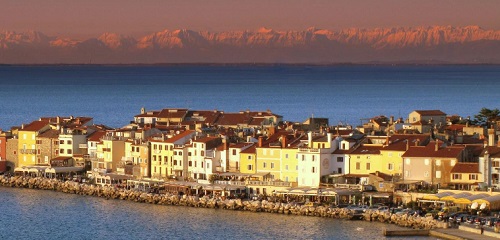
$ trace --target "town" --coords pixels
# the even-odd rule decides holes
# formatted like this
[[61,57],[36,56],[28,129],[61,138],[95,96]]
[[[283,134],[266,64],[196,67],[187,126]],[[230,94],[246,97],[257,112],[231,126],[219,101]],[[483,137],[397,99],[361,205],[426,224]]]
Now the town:
[[496,122],[488,122],[484,125],[473,125],[471,120],[449,115],[439,110],[416,110],[410,113],[407,119],[382,116],[367,119],[361,126],[329,125],[328,119],[312,117],[301,123],[284,122],[283,117],[270,111],[243,111],[231,113],[218,110],[203,111],[173,108],[151,111],[142,108],[130,124],[116,129],[94,123],[92,117],[42,117],[35,121],[0,132],[0,171],[7,174],[90,182],[100,185],[115,185],[151,191],[174,191],[181,194],[216,194],[221,196],[259,198],[270,196],[311,201],[332,201],[335,205],[350,204],[402,204],[417,203],[421,205],[451,204],[485,211],[500,209],[500,195],[496,191],[500,183],[500,147]]

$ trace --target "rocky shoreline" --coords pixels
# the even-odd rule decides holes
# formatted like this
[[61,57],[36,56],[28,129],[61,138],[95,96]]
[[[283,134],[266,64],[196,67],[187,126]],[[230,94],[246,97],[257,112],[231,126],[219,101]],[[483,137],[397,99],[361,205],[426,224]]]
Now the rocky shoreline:
[[[171,194],[156,194],[148,193],[109,186],[104,186],[73,182],[74,181],[63,181],[38,177],[8,176],[1,175],[0,178],[0,185],[6,187],[25,188],[56,191],[65,193],[99,197],[109,199],[118,199],[144,203],[163,205],[175,205],[182,206],[234,210],[257,212],[262,212],[291,215],[313,216],[329,218],[348,219],[352,219],[356,215],[355,211],[345,208],[340,208],[324,206],[306,206],[294,203],[285,203],[253,200],[231,199],[224,199],[220,197],[213,198],[206,196],[203,197]],[[437,221],[430,217],[424,217],[393,214],[376,210],[368,210],[359,217],[366,221],[376,221],[416,229],[426,229],[447,228],[447,223]]]

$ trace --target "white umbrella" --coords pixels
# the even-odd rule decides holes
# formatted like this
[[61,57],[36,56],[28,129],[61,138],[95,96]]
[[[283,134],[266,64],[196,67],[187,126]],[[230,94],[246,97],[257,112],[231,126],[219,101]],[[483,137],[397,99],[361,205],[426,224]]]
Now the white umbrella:
[[478,207],[478,203],[477,202],[473,202],[471,206],[471,209],[477,209]]
[[485,209],[487,205],[485,204],[487,203],[482,203],[480,207],[481,210]]

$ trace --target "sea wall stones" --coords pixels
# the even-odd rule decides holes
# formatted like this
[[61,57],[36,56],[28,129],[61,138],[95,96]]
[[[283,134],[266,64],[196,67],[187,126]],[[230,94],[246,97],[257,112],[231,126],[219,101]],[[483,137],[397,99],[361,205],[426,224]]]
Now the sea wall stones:
[[144,203],[167,205],[175,205],[192,207],[211,208],[257,212],[263,212],[290,215],[316,216],[321,217],[345,219],[351,219],[355,216],[359,216],[366,221],[377,221],[417,229],[425,229],[446,228],[446,223],[440,222],[435,220],[431,217],[426,217],[392,214],[388,212],[373,210],[369,210],[360,214],[351,209],[322,206],[307,206],[296,203],[290,203],[272,202],[265,200],[260,201],[256,200],[228,199],[224,199],[220,197],[216,197],[202,196],[204,197],[170,194],[154,194],[133,190],[129,190],[112,186],[104,186],[68,181],[63,181],[38,177],[10,176],[1,175],[0,178],[0,185],[6,187],[26,188],[57,191],[66,193],[99,197],[109,199],[118,199]]

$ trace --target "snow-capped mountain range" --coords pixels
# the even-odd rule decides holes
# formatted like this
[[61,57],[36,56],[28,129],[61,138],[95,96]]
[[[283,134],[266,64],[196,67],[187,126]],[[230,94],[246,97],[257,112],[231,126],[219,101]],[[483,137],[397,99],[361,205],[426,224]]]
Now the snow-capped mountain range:
[[214,32],[185,30],[165,30],[142,37],[135,38],[114,33],[105,33],[98,37],[81,40],[46,35],[40,32],[33,31],[20,33],[12,32],[0,32],[0,63],[151,63],[246,63],[250,62],[269,63],[323,63],[412,62],[437,63],[441,62],[458,63],[500,63],[500,31],[483,29],[477,26],[458,27],[444,26],[434,26],[430,27],[359,29],[355,28],[336,31],[312,28],[301,31],[280,31],[264,28],[253,31],[236,31]]

